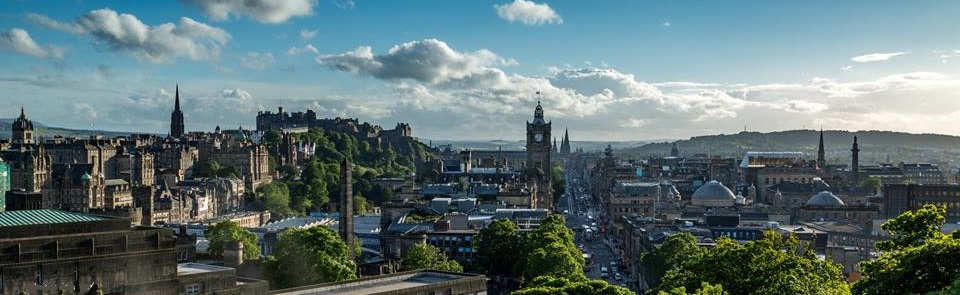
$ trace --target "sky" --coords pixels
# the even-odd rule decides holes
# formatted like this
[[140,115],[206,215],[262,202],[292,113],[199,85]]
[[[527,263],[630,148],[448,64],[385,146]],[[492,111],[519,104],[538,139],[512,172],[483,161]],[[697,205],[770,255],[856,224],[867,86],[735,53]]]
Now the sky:
[[257,111],[315,109],[322,117],[350,117],[392,128],[399,122],[411,122],[415,136],[433,139],[471,140],[520,139],[539,99],[557,135],[569,127],[571,139],[608,141],[677,139],[710,134],[801,129],[880,130],[960,135],[960,18],[960,1],[575,1],[571,0],[429,1],[303,0],[61,1],[0,0],[0,118],[17,117],[21,106],[32,120],[53,126],[167,133],[175,88],[178,83],[188,131],[212,130],[218,125],[224,128],[254,127]]

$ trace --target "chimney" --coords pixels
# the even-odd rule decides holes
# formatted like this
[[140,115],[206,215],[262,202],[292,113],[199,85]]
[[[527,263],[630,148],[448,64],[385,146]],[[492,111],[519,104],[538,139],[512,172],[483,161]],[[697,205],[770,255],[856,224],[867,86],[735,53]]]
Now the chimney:
[[226,241],[223,246],[223,253],[224,265],[228,267],[234,268],[238,268],[243,262],[243,244],[238,241]]

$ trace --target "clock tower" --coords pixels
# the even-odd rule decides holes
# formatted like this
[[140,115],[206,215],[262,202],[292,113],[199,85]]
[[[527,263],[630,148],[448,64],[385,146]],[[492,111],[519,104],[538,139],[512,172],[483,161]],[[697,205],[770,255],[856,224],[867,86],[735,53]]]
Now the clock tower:
[[539,208],[551,208],[553,203],[552,196],[552,189],[550,175],[552,168],[551,155],[552,147],[550,143],[552,122],[545,122],[542,107],[539,101],[535,109],[533,122],[527,122],[526,151],[527,156],[526,169],[527,182],[530,187],[535,189],[536,205]]

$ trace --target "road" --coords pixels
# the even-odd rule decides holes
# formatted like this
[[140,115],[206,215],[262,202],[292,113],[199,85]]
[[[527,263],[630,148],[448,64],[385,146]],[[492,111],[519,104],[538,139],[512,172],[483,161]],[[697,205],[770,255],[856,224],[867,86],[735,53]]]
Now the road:
[[[610,247],[604,241],[608,235],[597,231],[602,226],[597,220],[602,218],[605,212],[591,195],[589,190],[585,186],[584,180],[575,177],[576,173],[571,173],[569,168],[566,176],[567,190],[564,198],[560,200],[558,207],[560,212],[567,212],[567,226],[576,232],[575,243],[579,246],[583,245],[582,251],[592,256],[592,264],[586,274],[590,279],[603,279],[615,285],[624,285],[626,281],[621,275],[621,280],[616,280],[616,272],[610,271],[606,278],[602,278],[602,266],[611,269],[611,263],[617,259]],[[590,230],[591,234],[586,231],[584,226],[595,228]]]

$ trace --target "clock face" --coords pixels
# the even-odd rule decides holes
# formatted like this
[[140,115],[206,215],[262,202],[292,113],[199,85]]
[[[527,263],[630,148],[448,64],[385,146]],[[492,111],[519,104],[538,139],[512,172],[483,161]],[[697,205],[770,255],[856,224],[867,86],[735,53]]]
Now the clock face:
[[538,142],[542,142],[543,138],[543,134],[539,133],[538,133],[534,135],[534,139]]

